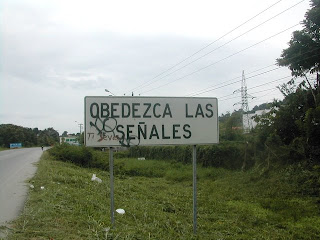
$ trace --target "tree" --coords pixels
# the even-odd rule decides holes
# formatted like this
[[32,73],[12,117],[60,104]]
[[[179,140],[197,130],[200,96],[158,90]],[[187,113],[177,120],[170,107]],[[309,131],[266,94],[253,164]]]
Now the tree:
[[[282,102],[274,102],[271,111],[265,115],[256,119],[259,123],[256,129],[258,140],[258,144],[260,147],[267,146],[273,153],[277,153],[277,160],[283,163],[304,162],[305,160],[309,161],[310,165],[316,164],[320,164],[320,142],[319,138],[320,130],[320,107],[315,107],[311,90],[309,90],[298,88],[296,91],[286,95]],[[320,94],[316,94],[317,98]]]
[[[306,12],[302,30],[293,32],[293,35],[289,43],[289,47],[282,51],[281,58],[277,59],[278,66],[287,66],[291,71],[293,78],[288,84],[282,85],[279,89],[285,96],[284,104],[278,111],[273,125],[276,134],[280,137],[284,144],[290,145],[292,150],[297,149],[303,149],[299,153],[303,152],[303,155],[314,163],[320,163],[320,147],[319,143],[320,123],[320,111],[319,107],[320,99],[319,76],[320,66],[320,0],[311,0],[311,9]],[[317,82],[313,85],[310,83],[307,74],[313,74],[317,73]],[[296,77],[302,77],[305,79],[296,87],[294,87]]]
[[304,27],[301,31],[295,31],[289,43],[289,47],[282,51],[281,58],[277,59],[277,63],[281,66],[287,66],[292,72],[292,76],[305,76],[306,73],[312,73],[319,72],[320,68],[320,0],[311,0],[311,9],[307,11],[305,15],[305,19],[302,23]]
[[40,132],[38,139],[38,143],[41,145],[52,145],[59,142],[59,133],[55,130],[52,128],[48,128]]
[[62,137],[67,137],[68,136],[68,132],[66,131],[65,130],[62,134]]
[[84,145],[84,132],[82,132],[80,136],[79,143],[82,145]]
[[33,146],[37,144],[37,137],[33,130],[30,128],[26,128],[19,126],[18,126],[11,124],[0,124],[0,146],[9,147],[11,142],[12,143],[22,143],[23,147],[28,147]]
[[234,111],[232,114],[228,113],[220,117],[220,130],[221,128],[220,135],[222,140],[235,141],[241,140],[242,138],[242,110],[237,110],[239,111]]
[[9,147],[11,143],[22,143],[22,146],[29,147],[39,145],[51,145],[55,143],[59,142],[59,133],[55,130],[53,128],[49,128],[44,130],[40,130],[37,128],[27,128],[10,124],[0,124],[0,146]]
[[[282,51],[281,58],[277,59],[278,66],[286,66],[290,69],[293,76],[296,77],[303,77],[306,79],[300,84],[304,87],[306,82],[308,87],[311,91],[315,104],[318,105],[320,101],[316,99],[316,94],[313,88],[319,89],[319,79],[315,85],[316,86],[312,86],[307,76],[307,73],[314,74],[312,73],[317,73],[317,78],[319,78],[318,73],[320,70],[320,0],[311,0],[311,9],[306,12],[305,17],[302,23],[304,27],[301,31],[295,31],[289,43],[289,47]],[[288,83],[294,84],[294,80]]]

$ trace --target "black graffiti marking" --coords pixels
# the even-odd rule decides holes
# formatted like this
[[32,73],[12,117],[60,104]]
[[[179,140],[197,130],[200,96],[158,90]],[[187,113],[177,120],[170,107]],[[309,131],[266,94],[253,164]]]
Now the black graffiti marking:
[[119,142],[121,145],[122,146],[127,147],[134,146],[138,146],[140,143],[140,139],[137,139],[139,138],[135,135],[130,135],[126,140],[124,137],[124,135],[119,141]]
[[[90,126],[91,126],[95,127],[98,132],[98,134],[100,134],[104,131],[105,132],[113,132],[117,125],[117,120],[115,118],[111,118],[107,117],[103,120],[100,119],[101,118],[96,118],[95,123],[91,122],[90,121]],[[114,121],[113,126],[114,124],[114,127],[110,127],[111,124],[109,125],[105,123],[109,122],[107,123],[112,122],[109,120],[113,120]],[[99,127],[100,124],[101,130]],[[99,120],[99,123],[98,121]]]
[[[117,121],[115,118],[111,118],[107,117],[103,120],[99,119],[101,118],[96,118],[94,123],[92,122],[90,122],[90,126],[95,127],[98,132],[98,134],[100,137],[100,139],[98,139],[98,142],[102,142],[101,141],[106,139],[106,133],[113,133],[113,137],[115,137],[114,129],[115,129],[117,125]],[[114,127],[110,126],[110,125],[114,125]],[[109,125],[110,122],[111,124]],[[108,124],[106,124],[107,122]]]
[[[129,135],[126,139],[124,135],[121,137],[115,134],[115,130],[118,125],[117,121],[115,118],[111,117],[107,117],[103,120],[102,121],[99,117],[97,118],[96,118],[94,124],[91,120],[90,122],[90,126],[95,128],[98,132],[98,134],[100,137],[97,141],[99,142],[110,139],[109,135],[106,135],[106,133],[112,133],[113,135],[112,137],[118,139],[121,146],[126,147],[134,146],[138,146],[140,144],[140,140],[137,136],[133,135]],[[91,134],[92,133],[89,133],[88,140]],[[111,122],[111,126],[109,125]]]

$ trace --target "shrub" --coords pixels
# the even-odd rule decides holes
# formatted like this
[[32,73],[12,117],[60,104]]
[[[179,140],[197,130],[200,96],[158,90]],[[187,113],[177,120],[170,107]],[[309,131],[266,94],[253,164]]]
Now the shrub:
[[80,166],[87,167],[92,167],[99,168],[105,170],[109,170],[108,161],[109,163],[108,158],[106,153],[99,152],[87,147],[81,146],[74,146],[66,144],[60,144],[62,145],[57,145],[50,149],[49,148],[49,153],[53,156],[58,160],[64,161],[67,162],[71,162]]
[[[211,145],[197,146],[197,163],[198,163],[205,167],[222,167],[228,169],[240,169],[243,163],[244,155],[244,144],[242,144],[231,142],[225,142],[218,145]],[[192,162],[192,146],[155,146],[151,147],[137,146],[129,149],[128,157],[144,157],[148,159],[155,159],[175,161],[186,164]]]
[[[231,142],[225,142],[218,145],[211,145],[197,146],[197,163],[205,167],[213,167],[229,169],[239,169],[242,167],[244,160],[244,144],[242,144]],[[147,159],[165,160],[172,163],[177,162],[183,164],[192,164],[192,146],[167,146],[161,147],[157,146],[147,147],[141,146],[139,147],[131,147],[128,151],[115,153],[113,157],[120,159],[135,158],[144,157]],[[49,150],[50,154],[62,161],[71,162],[84,167],[96,167],[105,170],[109,170],[109,160],[108,153],[99,151],[86,147],[71,146],[66,144],[62,144],[54,147]],[[115,171],[119,171],[124,167],[119,163],[119,169],[115,169]],[[145,171],[141,176],[146,176],[148,175]],[[136,167],[140,167],[139,163],[135,163]],[[128,175],[134,175],[133,170],[129,170],[133,173]],[[115,168],[118,166],[115,162]],[[146,161],[148,164],[152,162]],[[131,164],[129,162],[124,165]]]

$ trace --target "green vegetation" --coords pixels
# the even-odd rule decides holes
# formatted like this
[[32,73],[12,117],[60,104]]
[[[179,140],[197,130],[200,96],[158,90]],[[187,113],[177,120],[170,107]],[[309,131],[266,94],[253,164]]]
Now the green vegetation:
[[319,72],[320,68],[319,50],[320,46],[320,5],[320,0],[311,0],[311,9],[306,12],[305,17],[302,23],[303,25],[303,29],[298,31],[293,32],[293,35],[289,43],[289,47],[282,52],[281,58],[277,60],[280,66],[288,66],[294,76],[306,76],[306,73],[314,73]]
[[[183,164],[156,160],[115,159],[115,207],[125,209],[126,213],[122,215],[116,214],[116,226],[110,229],[110,220],[109,177],[107,172],[97,168],[83,168],[72,163],[59,161],[45,152],[40,162],[37,175],[28,182],[34,185],[34,189],[30,189],[29,197],[24,212],[21,217],[12,224],[10,239],[318,239],[320,235],[320,227],[319,206],[316,198],[305,196],[299,191],[300,185],[295,179],[297,173],[292,167],[279,169],[270,172],[262,169],[254,169],[246,172],[225,170],[220,168],[198,168],[198,233],[195,237],[192,232],[192,166]],[[100,183],[91,181],[93,172],[104,181]],[[108,153],[94,152],[95,157],[102,159]],[[105,157],[106,165],[109,160]]]
[[[197,146],[197,162],[205,167],[213,167],[229,169],[240,169],[243,164],[244,148],[242,142],[222,142],[218,145],[202,146]],[[126,157],[144,157],[148,159],[158,159],[172,161],[176,161],[182,163],[189,163],[192,156],[192,146],[168,146],[166,147],[133,147],[128,150],[127,154],[122,154]]]
[[8,148],[6,148],[0,147],[0,151],[8,150]]
[[11,143],[22,143],[22,147],[41,146],[39,145],[49,146],[59,142],[59,133],[55,130],[53,128],[49,128],[44,130],[40,130],[37,128],[27,128],[10,124],[0,124],[0,147],[5,147],[9,148]]
[[243,133],[242,126],[242,114],[243,116],[242,110],[238,110],[240,111],[234,111],[231,115],[230,113],[224,114],[223,113],[221,117],[219,117],[219,121],[220,135],[219,137],[221,142],[226,141],[243,141],[243,136],[242,131]]
[[[289,48],[284,50],[278,62],[279,66],[288,66],[294,77],[290,82],[279,87],[285,98],[280,102],[276,102],[263,104],[272,110],[268,113],[256,118],[258,126],[248,134],[242,134],[242,110],[220,116],[220,144],[213,146],[198,146],[198,235],[192,235],[192,185],[191,146],[151,147],[134,147],[124,152],[115,153],[115,196],[116,208],[125,208],[126,214],[116,216],[116,227],[110,229],[109,170],[108,154],[97,149],[64,145],[57,146],[44,153],[36,176],[29,182],[36,187],[30,190],[30,195],[23,215],[13,223],[11,239],[320,239],[320,119],[320,86],[318,73],[317,81],[311,84],[310,75],[319,72],[319,50],[320,0],[311,0],[312,8],[307,12],[303,30],[295,32],[289,44]],[[7,140],[5,128],[16,137],[24,130],[10,125],[0,125],[0,145],[7,145],[2,141]],[[93,173],[103,180],[102,184],[90,181]],[[302,76],[306,79],[296,86],[297,78]],[[144,157],[148,160],[138,161],[136,157]],[[300,56],[309,53],[309,59]],[[35,130],[27,129],[30,134]],[[258,110],[264,106],[255,106]],[[46,187],[41,191],[40,186]]]
[[[290,82],[279,87],[280,91],[284,94],[285,98],[282,104],[274,103],[272,111],[265,119],[260,119],[261,124],[258,132],[259,138],[259,144],[264,143],[270,150],[272,150],[280,161],[288,163],[301,162],[310,168],[308,169],[317,168],[320,164],[320,142],[319,138],[320,130],[320,80],[319,76],[320,36],[319,32],[320,26],[320,0],[311,0],[311,9],[306,12],[302,30],[294,32],[289,44],[288,48],[283,50],[281,57],[277,61],[279,66],[287,66],[294,77]],[[297,77],[303,77],[304,80],[296,86]],[[316,80],[313,84],[311,80],[312,74],[316,74]]]

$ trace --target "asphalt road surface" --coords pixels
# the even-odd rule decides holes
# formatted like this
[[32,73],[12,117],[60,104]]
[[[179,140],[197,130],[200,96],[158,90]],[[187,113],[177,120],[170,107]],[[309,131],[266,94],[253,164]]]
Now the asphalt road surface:
[[36,148],[30,148],[11,150],[0,151],[0,226],[4,225],[8,222],[14,220],[20,214],[23,209],[27,196],[29,185],[24,182],[35,174],[37,168],[34,164],[39,160],[41,155],[42,155],[42,151],[40,147]]

